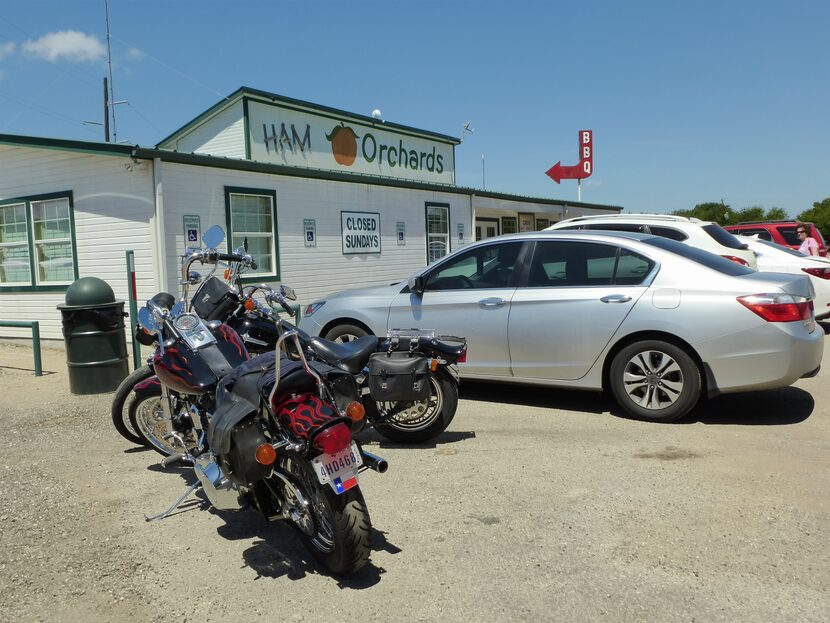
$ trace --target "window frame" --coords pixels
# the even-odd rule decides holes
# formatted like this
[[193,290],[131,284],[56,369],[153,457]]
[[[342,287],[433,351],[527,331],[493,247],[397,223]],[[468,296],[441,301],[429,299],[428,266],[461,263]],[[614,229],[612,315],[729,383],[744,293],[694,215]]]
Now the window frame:
[[[424,292],[458,292],[481,291],[500,289],[512,289],[517,287],[526,280],[525,267],[528,250],[533,245],[528,245],[526,240],[501,240],[490,243],[480,244],[460,252],[451,258],[446,256],[439,261],[421,275],[424,281]],[[428,287],[429,281],[439,272],[444,269],[446,264],[461,260],[480,252],[508,245],[518,245],[518,250],[510,283],[506,285],[487,287],[432,289]]]
[[[450,233],[451,216],[450,203],[425,202],[425,210],[424,214],[425,218],[425,261],[428,266],[433,264],[439,261],[448,255],[452,253],[452,237]],[[429,229],[429,212],[430,208],[441,208],[445,209],[447,218],[447,230],[446,234],[447,240],[447,249],[446,253],[430,262],[429,245],[430,232]]]
[[[77,246],[77,239],[74,214],[74,199],[72,191],[60,191],[51,193],[10,198],[0,200],[0,207],[24,203],[24,213],[26,221],[27,243],[29,258],[30,281],[28,285],[18,282],[8,284],[0,283],[0,293],[11,292],[65,292],[79,277]],[[73,278],[67,282],[48,282],[44,284],[38,283],[37,260],[36,246],[38,242],[34,240],[34,217],[32,213],[32,203],[56,199],[66,199],[68,203],[68,212],[70,231],[70,246],[72,254],[72,260]],[[47,241],[40,241],[42,244]]]
[[232,251],[234,233],[232,228],[231,205],[231,195],[244,195],[267,196],[271,201],[271,212],[273,244],[272,248],[274,265],[276,270],[271,273],[260,273],[241,277],[240,282],[244,284],[255,283],[261,283],[265,281],[279,281],[281,277],[281,260],[279,250],[276,191],[272,189],[243,187],[225,186],[225,209],[227,232],[227,240],[228,250]]

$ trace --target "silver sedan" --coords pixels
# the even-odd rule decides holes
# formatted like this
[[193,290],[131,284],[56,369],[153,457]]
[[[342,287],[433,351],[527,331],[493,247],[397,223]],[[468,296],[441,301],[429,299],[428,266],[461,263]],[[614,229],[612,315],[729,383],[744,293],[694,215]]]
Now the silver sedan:
[[363,334],[383,335],[395,328],[435,329],[437,333],[468,337],[468,359],[458,367],[463,378],[596,390],[608,389],[628,415],[654,421],[673,421],[688,413],[703,396],[786,386],[801,377],[817,374],[823,351],[824,332],[816,326],[813,307],[814,290],[807,276],[757,272],[715,255],[666,238],[642,234],[546,231],[495,237],[464,247],[399,283],[342,292],[308,305],[300,327],[310,333],[344,341]]

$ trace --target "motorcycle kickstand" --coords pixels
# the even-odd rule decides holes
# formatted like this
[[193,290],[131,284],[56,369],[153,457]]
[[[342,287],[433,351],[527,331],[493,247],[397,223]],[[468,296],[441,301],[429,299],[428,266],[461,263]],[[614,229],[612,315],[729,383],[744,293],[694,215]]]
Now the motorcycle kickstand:
[[203,484],[198,480],[190,486],[171,506],[164,511],[151,517],[145,516],[145,521],[150,522],[154,522],[159,521],[170,515],[178,506],[198,488]]

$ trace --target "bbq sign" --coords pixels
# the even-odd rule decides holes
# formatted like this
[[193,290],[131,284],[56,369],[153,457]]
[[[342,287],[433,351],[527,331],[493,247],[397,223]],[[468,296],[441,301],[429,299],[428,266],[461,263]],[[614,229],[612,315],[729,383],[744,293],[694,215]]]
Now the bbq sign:
[[545,173],[558,184],[563,179],[576,179],[580,180],[589,177],[593,171],[593,155],[592,130],[579,130],[580,160],[579,165],[569,166],[562,166],[559,161]]
[[342,254],[377,254],[381,253],[380,228],[380,213],[348,212],[344,210],[341,214],[342,240]]

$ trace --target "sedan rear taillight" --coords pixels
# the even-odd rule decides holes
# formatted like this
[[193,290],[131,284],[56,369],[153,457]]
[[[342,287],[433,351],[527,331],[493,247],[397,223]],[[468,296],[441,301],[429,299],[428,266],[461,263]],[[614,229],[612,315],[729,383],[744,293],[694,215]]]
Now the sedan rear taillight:
[[784,294],[766,293],[737,297],[737,301],[768,322],[784,322],[805,321],[805,326],[813,325],[813,301],[807,298]]
[[830,268],[802,268],[802,271],[812,276],[827,280],[830,279]]
[[724,258],[744,266],[749,266],[748,262],[742,258],[736,256],[728,255],[722,255]]

